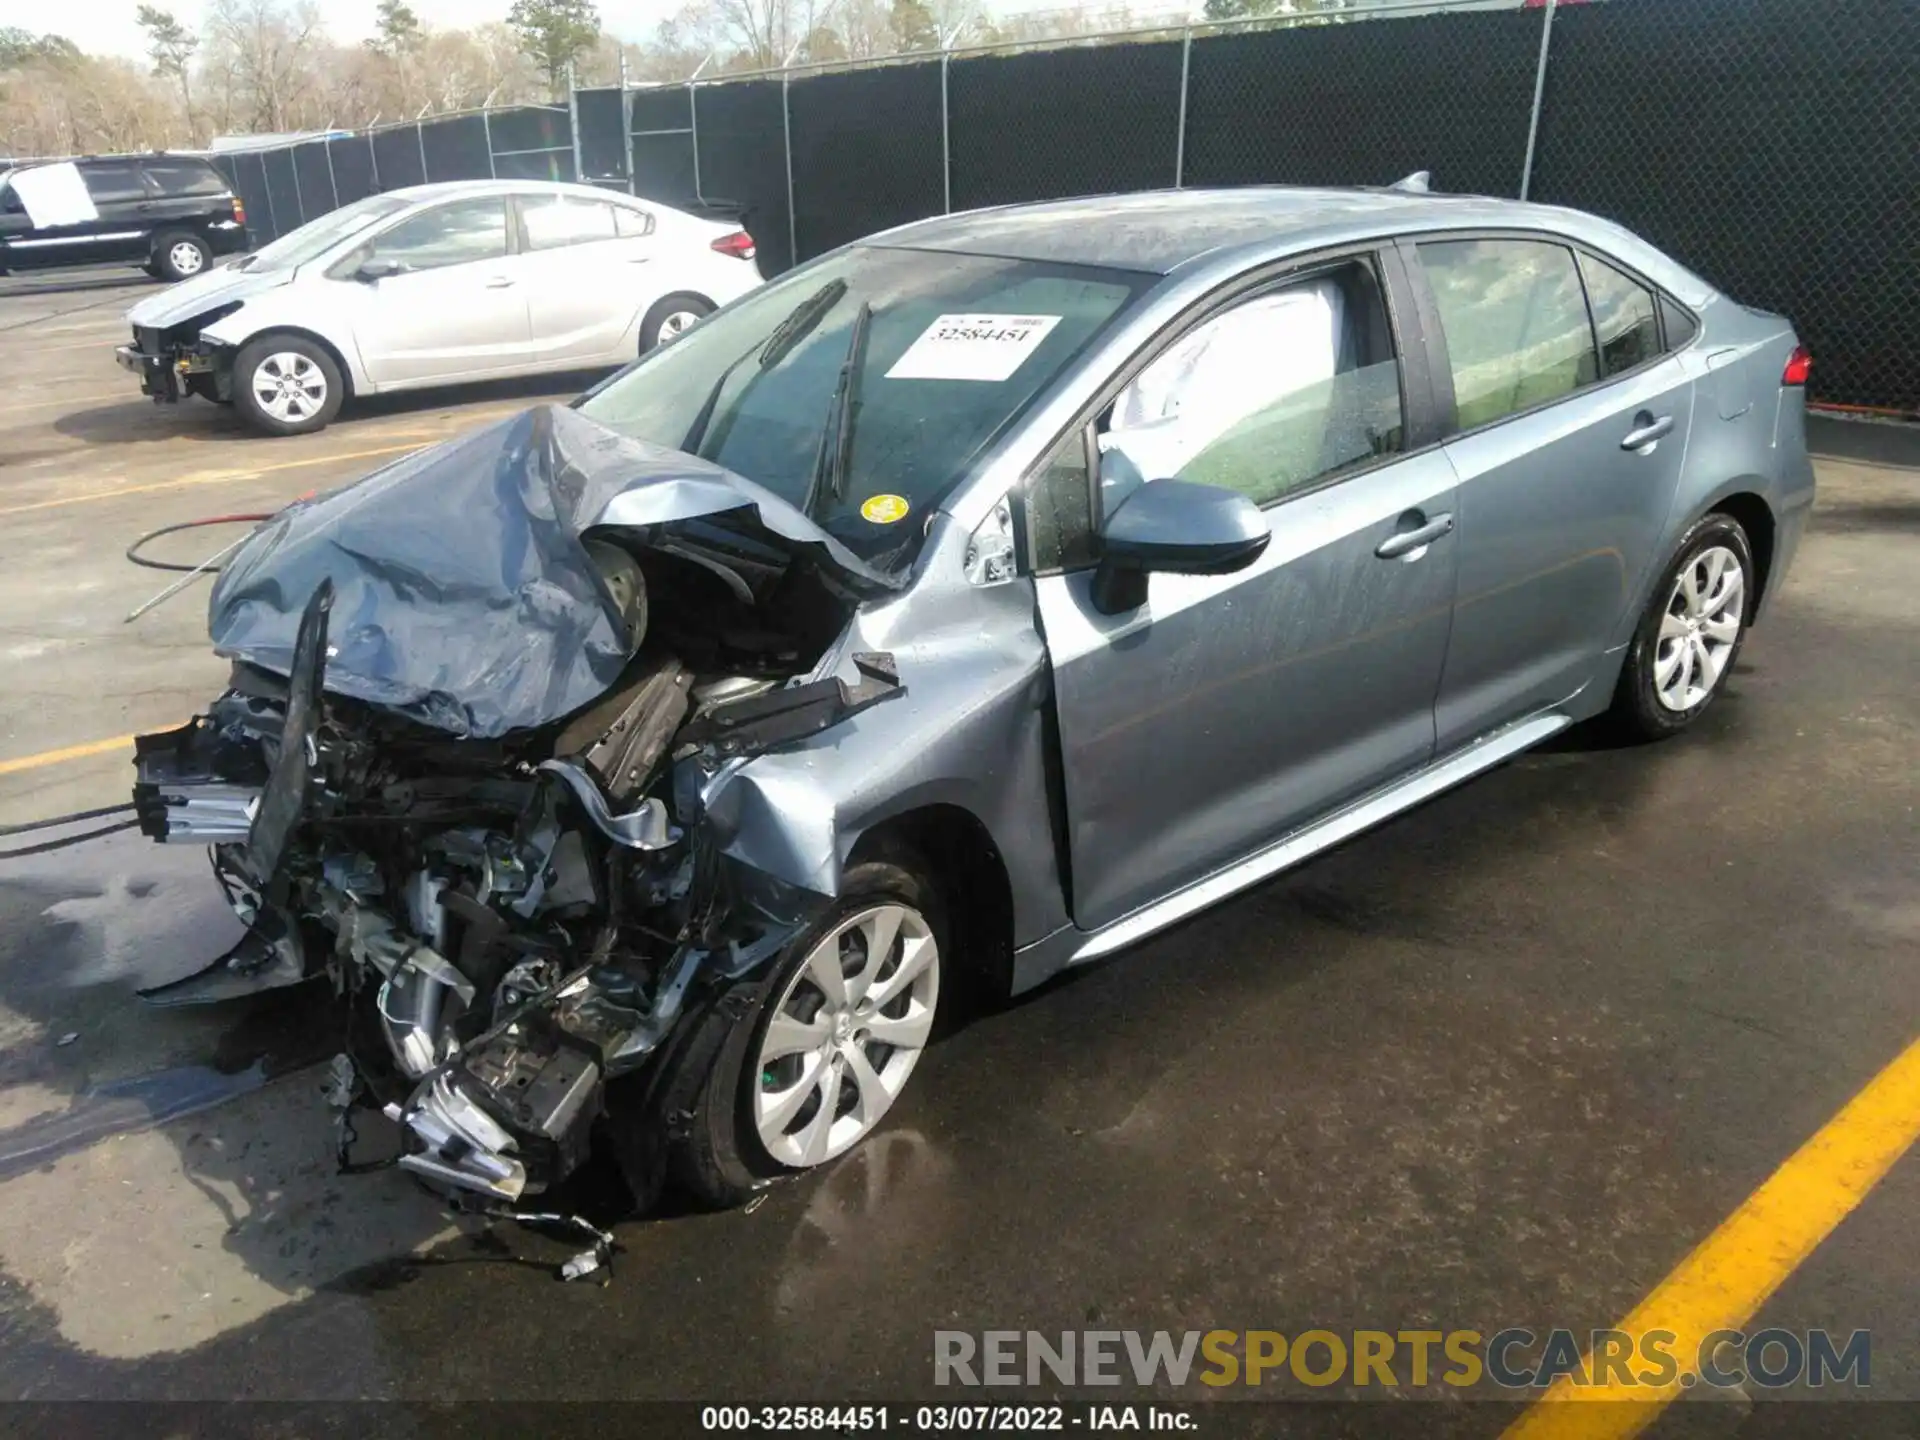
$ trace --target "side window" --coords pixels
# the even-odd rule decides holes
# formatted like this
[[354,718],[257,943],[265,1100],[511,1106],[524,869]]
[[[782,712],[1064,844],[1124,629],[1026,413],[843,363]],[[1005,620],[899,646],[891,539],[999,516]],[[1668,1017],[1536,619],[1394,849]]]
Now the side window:
[[19,197],[10,185],[0,185],[0,213],[11,214],[25,214],[25,208]]
[[1602,379],[1630,370],[1661,354],[1659,322],[1652,292],[1615,268],[1583,253],[1579,258],[1598,342]]
[[503,257],[507,252],[507,225],[505,199],[490,197],[453,202],[415,214],[372,240],[369,254],[397,261],[410,270],[426,270]]
[[1024,506],[1030,567],[1033,571],[1070,570],[1092,563],[1096,557],[1091,487],[1084,428],[1077,428],[1061,440],[1040,470],[1028,480]]
[[1417,248],[1437,305],[1453,380],[1458,428],[1470,429],[1569,394],[1595,380],[1597,371],[1592,330],[1573,253],[1562,245],[1524,240],[1487,239],[1420,243]]
[[190,161],[146,161],[143,166],[147,176],[164,196],[171,197],[223,195],[230,189],[226,180],[210,166]]
[[639,238],[653,233],[655,226],[653,215],[622,205],[613,205],[616,232],[620,238]]
[[521,214],[529,249],[536,251],[612,239],[616,235],[614,207],[604,202],[559,195],[522,195],[520,199]]
[[1100,507],[1108,515],[1138,485],[1151,479],[1176,478],[1237,490],[1263,506],[1344,470],[1402,449],[1403,409],[1390,326],[1375,273],[1369,264],[1353,262],[1246,301],[1199,324],[1151,363],[1115,398],[1100,438]]
[[1698,323],[1691,314],[1663,294],[1658,300],[1664,327],[1666,349],[1675,350],[1687,345],[1697,333]]
[[80,168],[88,191],[96,204],[131,202],[149,198],[138,166],[132,164],[116,163],[87,165]]

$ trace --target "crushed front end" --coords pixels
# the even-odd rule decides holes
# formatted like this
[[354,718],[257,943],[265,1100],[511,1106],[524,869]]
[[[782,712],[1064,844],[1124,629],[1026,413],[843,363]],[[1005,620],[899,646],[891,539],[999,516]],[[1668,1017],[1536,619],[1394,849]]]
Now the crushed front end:
[[[722,853],[704,824],[706,796],[746,756],[815,732],[901,692],[890,655],[846,656],[849,680],[825,663],[850,611],[849,577],[767,542],[798,516],[742,522],[762,496],[719,510],[713,497],[671,500],[705,522],[693,535],[668,520],[606,528],[605,515],[639,516],[632,489],[687,481],[648,472],[640,458],[542,410],[504,427],[496,453],[514,457],[527,528],[509,519],[492,541],[509,551],[545,544],[547,555],[506,588],[523,613],[529,588],[545,608],[546,649],[529,625],[489,627],[500,597],[483,593],[440,604],[392,560],[395,543],[377,497],[296,519],[230,565],[211,604],[217,644],[235,660],[228,690],[188,725],[138,740],[136,805],[143,831],[163,843],[204,844],[246,935],[204,970],[146,993],[155,1004],[199,1003],[323,978],[346,1003],[349,1039],[333,1080],[336,1105],[376,1105],[404,1129],[400,1165],[444,1191],[508,1205],[552,1189],[604,1141],[642,1199],[655,1187],[664,1125],[646,1074],[683,1024],[770,960],[828,898],[775,881]],[[624,510],[602,495],[551,534],[554,507],[591,491],[578,448],[588,441],[629,476]],[[261,606],[290,599],[292,578],[316,580],[293,620],[292,646]],[[402,478],[439,507],[458,504],[427,466]],[[616,664],[580,641],[605,620]],[[575,613],[554,598],[581,578],[592,579]],[[435,684],[422,687],[402,652],[431,660]],[[442,536],[448,569],[460,569],[460,542]]]

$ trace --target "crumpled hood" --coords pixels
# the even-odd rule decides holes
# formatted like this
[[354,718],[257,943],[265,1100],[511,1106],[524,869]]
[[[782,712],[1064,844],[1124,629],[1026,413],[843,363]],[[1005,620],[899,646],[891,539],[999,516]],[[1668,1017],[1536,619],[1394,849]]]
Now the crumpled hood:
[[334,583],[326,689],[383,706],[460,736],[487,738],[556,721],[603,695],[620,675],[631,651],[621,619],[581,541],[589,530],[617,528],[642,543],[682,522],[739,512],[766,537],[855,597],[891,593],[902,581],[870,568],[787,502],[741,476],[687,454],[629,439],[569,408],[544,404],[462,438],[416,453],[345,489],[290,507],[262,526],[226,564],[210,598],[209,631],[217,653],[287,675],[302,609],[324,579]]
[[193,318],[219,306],[248,298],[290,283],[296,272],[291,269],[266,271],[219,267],[168,287],[131,307],[126,316],[129,325],[164,329]]

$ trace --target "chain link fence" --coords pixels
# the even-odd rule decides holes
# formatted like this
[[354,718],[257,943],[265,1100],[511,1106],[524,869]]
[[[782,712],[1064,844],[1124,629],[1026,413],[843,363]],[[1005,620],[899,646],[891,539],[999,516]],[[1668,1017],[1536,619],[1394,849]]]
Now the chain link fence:
[[222,158],[264,239],[367,193],[433,180],[499,176],[588,180],[681,206],[740,215],[757,238],[768,274],[895,223],[985,205],[1160,187],[1251,184],[1382,184],[1424,168],[1440,190],[1529,198],[1598,212],[1641,232],[1741,302],[1790,314],[1817,355],[1815,397],[1825,403],[1920,412],[1920,5],[1913,0],[1626,0],[1502,7],[1498,0],[1388,1],[1325,14],[1092,38],[1041,48],[962,50],[657,86],[575,90],[568,106],[477,112]]

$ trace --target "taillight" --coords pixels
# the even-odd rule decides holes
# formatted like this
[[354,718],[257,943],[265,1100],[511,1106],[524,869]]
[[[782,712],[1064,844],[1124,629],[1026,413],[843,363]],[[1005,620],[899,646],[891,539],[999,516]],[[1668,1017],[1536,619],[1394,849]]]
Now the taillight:
[[1786,363],[1781,380],[1783,387],[1804,387],[1808,382],[1813,361],[1807,346],[1799,345],[1794,348]]
[[243,226],[246,222],[246,211],[243,201],[237,196],[232,199],[232,212],[234,221]]
[[743,230],[738,230],[714,239],[710,248],[717,252],[744,260],[753,260],[756,254],[756,245],[751,235]]

